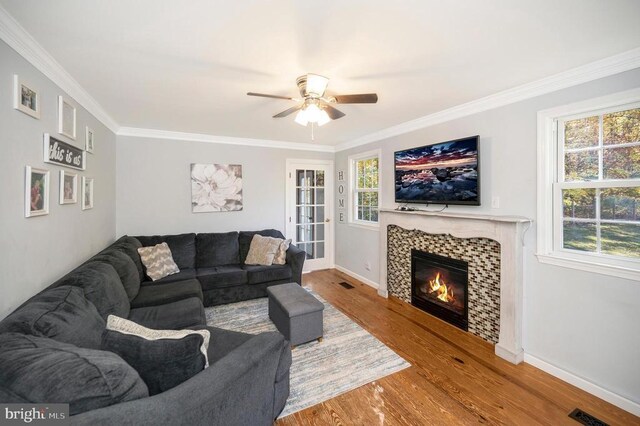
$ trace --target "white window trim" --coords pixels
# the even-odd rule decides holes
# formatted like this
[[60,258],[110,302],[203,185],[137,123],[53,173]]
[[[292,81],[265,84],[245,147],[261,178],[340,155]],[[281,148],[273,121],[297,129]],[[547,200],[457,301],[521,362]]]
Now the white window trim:
[[379,229],[379,221],[377,222],[364,221],[355,219],[355,204],[354,200],[355,192],[355,165],[358,160],[374,157],[378,157],[378,209],[380,209],[382,202],[382,196],[380,183],[381,179],[382,159],[380,148],[348,156],[348,198],[347,202],[348,212],[348,225],[354,227],[378,231]]
[[536,256],[540,262],[575,269],[633,280],[640,281],[640,261],[621,259],[593,253],[581,253],[574,251],[554,248],[554,186],[558,163],[556,161],[558,151],[556,134],[557,130],[556,122],[557,118],[594,112],[623,105],[636,103],[640,101],[640,89],[634,89],[598,98],[544,110],[537,113],[537,143],[538,147],[537,160],[538,177],[537,190],[537,249]]

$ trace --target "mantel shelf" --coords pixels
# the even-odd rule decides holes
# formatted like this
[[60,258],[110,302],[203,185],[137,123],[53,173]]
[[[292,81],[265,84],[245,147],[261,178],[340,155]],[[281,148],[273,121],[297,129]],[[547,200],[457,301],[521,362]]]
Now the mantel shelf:
[[449,218],[460,219],[481,220],[485,221],[519,223],[529,223],[533,221],[528,218],[520,216],[483,215],[482,214],[462,213],[439,211],[413,210],[405,211],[387,208],[383,208],[379,210],[381,214],[387,214],[391,213],[394,214],[411,215],[432,216]]

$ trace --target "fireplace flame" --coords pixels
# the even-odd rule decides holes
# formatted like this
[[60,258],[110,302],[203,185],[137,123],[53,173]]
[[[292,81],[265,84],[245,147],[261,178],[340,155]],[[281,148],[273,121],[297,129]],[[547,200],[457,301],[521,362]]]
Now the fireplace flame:
[[443,279],[441,282],[440,273],[437,273],[435,279],[429,281],[429,293],[435,293],[436,297],[440,300],[447,303],[453,303],[455,299],[454,298],[453,288],[448,288]]

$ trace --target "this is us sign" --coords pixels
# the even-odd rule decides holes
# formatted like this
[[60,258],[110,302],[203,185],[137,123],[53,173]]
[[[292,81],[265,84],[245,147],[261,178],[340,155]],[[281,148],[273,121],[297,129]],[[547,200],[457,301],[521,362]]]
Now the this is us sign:
[[82,149],[54,138],[47,133],[44,133],[44,161],[50,163],[81,170],[85,170],[85,151]]

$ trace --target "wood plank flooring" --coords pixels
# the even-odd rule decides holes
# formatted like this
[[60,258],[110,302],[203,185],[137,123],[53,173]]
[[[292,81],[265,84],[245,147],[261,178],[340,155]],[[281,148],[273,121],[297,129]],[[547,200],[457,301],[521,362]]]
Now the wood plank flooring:
[[[640,425],[640,419],[614,406],[527,364],[513,365],[495,356],[493,346],[477,337],[449,325],[393,297],[386,299],[379,297],[374,289],[334,269],[306,273],[303,278],[304,285],[312,289],[412,364],[410,368],[381,379],[277,421],[277,425],[453,425],[480,424],[531,425],[580,425],[576,421],[569,418],[568,414],[577,407],[612,425]],[[342,280],[353,284],[355,289],[346,289],[339,285]]]

